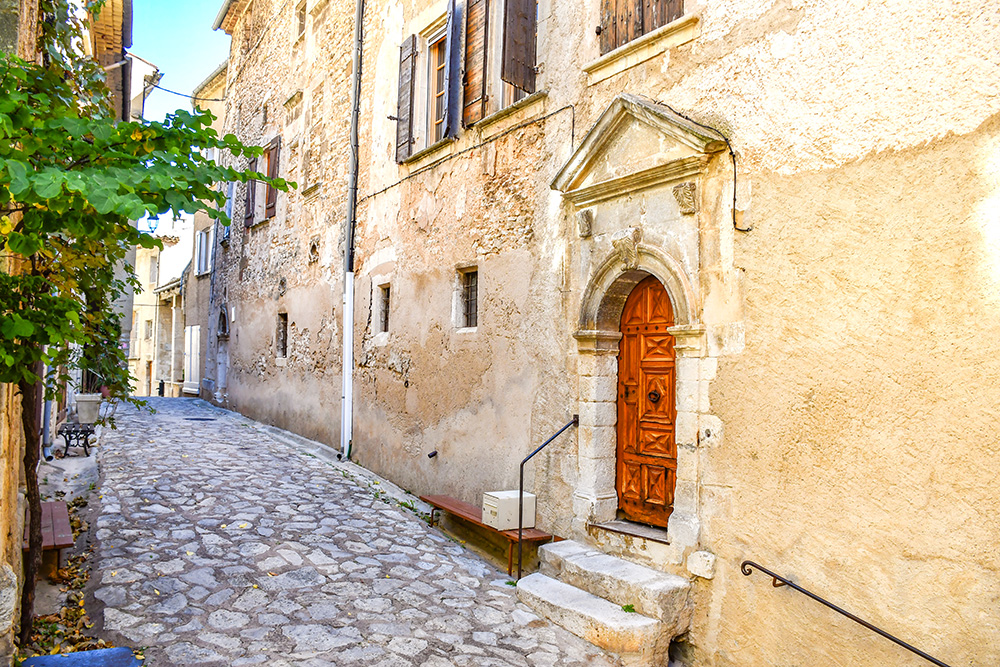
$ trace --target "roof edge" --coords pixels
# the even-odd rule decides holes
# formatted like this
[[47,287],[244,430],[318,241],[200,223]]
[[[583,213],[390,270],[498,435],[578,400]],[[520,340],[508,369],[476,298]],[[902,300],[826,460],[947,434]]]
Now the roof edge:
[[192,90],[192,97],[200,97],[200,93],[215,79],[221,74],[227,70],[229,62],[228,58],[218,66],[199,84]]
[[234,0],[225,0],[217,15],[213,25],[213,30],[217,30],[221,29],[223,23],[229,11],[234,3]]

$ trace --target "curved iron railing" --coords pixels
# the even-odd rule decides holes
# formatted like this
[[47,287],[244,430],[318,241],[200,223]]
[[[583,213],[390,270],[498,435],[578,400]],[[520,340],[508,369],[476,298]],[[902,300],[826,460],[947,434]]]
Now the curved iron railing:
[[752,561],[742,561],[740,568],[743,575],[750,576],[754,569],[758,570],[772,578],[772,586],[776,588],[787,585],[810,598],[839,613],[904,648],[941,667],[950,667],[947,664],[937,659],[866,621],[829,602],[808,590],[801,587],[786,578],[782,577]]
[[574,414],[572,420],[561,428],[541,445],[523,459],[520,464],[518,522],[518,573],[517,580],[519,581],[522,575],[522,545],[523,523],[523,498],[524,476],[524,467],[527,462],[553,441],[566,430],[573,426],[577,426],[579,422],[579,416]]

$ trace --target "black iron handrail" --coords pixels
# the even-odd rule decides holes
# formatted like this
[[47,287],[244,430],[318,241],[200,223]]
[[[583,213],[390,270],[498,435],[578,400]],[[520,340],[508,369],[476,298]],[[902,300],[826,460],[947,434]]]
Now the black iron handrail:
[[740,567],[742,573],[747,576],[751,576],[754,567],[772,578],[772,586],[777,588],[787,585],[812,599],[841,614],[902,647],[941,667],[950,667],[947,664],[905,642],[864,620],[831,603],[815,594],[801,587],[789,580],[776,574],[752,561],[744,561]]
[[573,426],[577,426],[579,422],[579,416],[574,414],[572,420],[562,427],[553,435],[521,461],[520,465],[519,488],[518,523],[518,575],[517,580],[519,581],[522,575],[522,544],[523,522],[523,507],[524,467],[527,462],[553,441],[566,430]]

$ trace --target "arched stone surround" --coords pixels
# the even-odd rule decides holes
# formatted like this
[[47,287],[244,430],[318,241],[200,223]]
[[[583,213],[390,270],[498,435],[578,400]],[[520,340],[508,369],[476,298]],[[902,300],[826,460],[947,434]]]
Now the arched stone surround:
[[616,469],[618,364],[621,313],[627,298],[636,284],[649,275],[655,276],[665,287],[674,310],[675,324],[670,331],[675,338],[677,419],[675,424],[678,460],[674,510],[669,520],[661,556],[667,560],[660,565],[682,565],[686,555],[698,546],[700,530],[698,495],[698,433],[700,412],[708,407],[700,399],[706,388],[704,367],[714,361],[706,358],[705,331],[700,322],[701,306],[679,262],[655,247],[637,243],[630,257],[616,250],[603,261],[593,275],[583,295],[577,333],[577,366],[579,385],[578,478],[573,500],[573,529],[576,538],[594,542],[594,525],[615,520],[618,503],[615,482]]

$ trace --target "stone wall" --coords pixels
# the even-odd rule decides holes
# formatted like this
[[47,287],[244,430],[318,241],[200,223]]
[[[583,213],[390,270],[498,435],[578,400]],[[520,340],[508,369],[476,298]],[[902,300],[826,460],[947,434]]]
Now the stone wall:
[[[267,145],[276,135],[282,138],[279,175],[298,185],[277,197],[277,215],[265,220],[262,213],[249,228],[244,223],[246,185],[236,184],[230,238],[219,246],[208,338],[217,341],[219,313],[226,306],[230,331],[219,352],[228,360],[226,394],[217,400],[259,419],[329,443],[338,441],[340,405],[340,354],[342,318],[344,205],[346,188],[349,50],[354,15],[341,0],[309,4],[307,32],[298,39],[293,6],[261,0],[234,6],[225,28],[233,35],[226,96],[225,131],[237,134],[246,144]],[[278,358],[276,341],[279,313],[288,316],[288,356]]]
[[[539,0],[539,94],[401,166],[394,159],[399,44],[443,16],[445,2],[386,0],[366,3],[355,335],[357,404],[354,458],[416,493],[447,493],[478,504],[484,491],[516,487],[519,459],[577,412],[583,424],[529,466],[528,486],[539,495],[539,526],[695,579],[695,619],[682,649],[687,664],[745,667],[749,665],[914,664],[898,648],[763,577],[740,575],[741,560],[757,560],[954,664],[997,663],[997,559],[994,421],[998,278],[996,201],[1000,178],[995,11],[981,0],[940,3],[687,1],[683,19],[628,53],[599,57],[599,4]],[[293,9],[256,1],[252,15],[234,17],[226,126],[251,142],[284,135],[282,174],[300,183],[299,191],[279,197],[277,217],[245,229],[236,224],[220,265],[223,301],[236,313],[230,324],[230,404],[247,414],[334,444],[338,435],[340,318],[351,2],[310,3],[306,35],[298,40]],[[615,510],[608,450],[613,444],[615,375],[612,325],[580,337],[590,307],[646,272],[658,276],[689,313],[678,370],[678,502],[666,548],[615,542],[588,527]],[[609,194],[603,201],[580,205],[551,185],[603,114],[623,93],[662,103],[726,134],[737,155],[736,183],[727,150],[707,150],[696,175],[697,209],[681,211],[671,183]],[[634,174],[662,136],[637,125],[599,153],[611,168]],[[458,322],[459,275],[473,266],[479,271],[480,319],[473,331]],[[637,233],[633,274],[614,263],[622,232]],[[289,316],[289,355],[280,364],[275,354],[276,320],[281,311]],[[390,331],[378,331],[378,288],[390,285]],[[584,235],[577,214],[588,207],[596,217]]]

